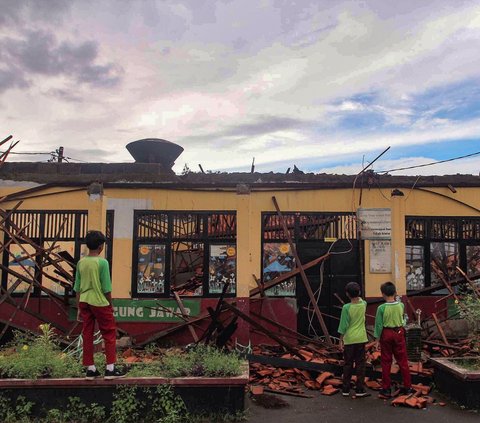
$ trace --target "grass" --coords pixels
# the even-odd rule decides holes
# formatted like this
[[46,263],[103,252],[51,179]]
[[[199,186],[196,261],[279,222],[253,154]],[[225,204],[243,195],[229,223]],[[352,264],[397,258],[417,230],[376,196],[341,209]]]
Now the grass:
[[[78,358],[62,352],[55,340],[54,332],[47,323],[41,326],[42,333],[36,336],[17,333],[11,345],[0,352],[0,378],[36,379],[41,378],[72,378],[84,376],[84,370]],[[127,373],[128,377],[166,377],[170,378],[181,377],[233,377],[241,374],[243,362],[237,354],[225,352],[206,346],[197,346],[186,352],[178,350],[171,351],[161,356],[156,354],[155,348],[151,347],[145,352],[150,356],[155,356],[155,360],[149,363],[140,363],[132,365]],[[103,373],[105,366],[105,355],[96,353],[95,358],[95,363],[99,371]]]
[[25,335],[17,335],[9,347],[0,352],[0,377],[5,378],[23,378],[27,379],[50,378],[58,378],[79,377],[83,375],[83,369],[78,360],[62,352],[59,346],[55,343],[53,332],[48,324],[41,325],[42,334],[35,337],[25,337]]
[[454,363],[468,370],[471,370],[476,371],[480,370],[480,358],[467,358],[465,359],[459,359],[454,361]]
[[[166,377],[185,377],[192,376],[203,377],[230,377],[240,375],[242,370],[242,361],[238,355],[231,353],[226,353],[210,347],[202,346],[197,347],[185,353],[167,353],[163,358],[159,367],[155,369],[162,375]],[[150,365],[146,364],[144,369],[147,370]]]

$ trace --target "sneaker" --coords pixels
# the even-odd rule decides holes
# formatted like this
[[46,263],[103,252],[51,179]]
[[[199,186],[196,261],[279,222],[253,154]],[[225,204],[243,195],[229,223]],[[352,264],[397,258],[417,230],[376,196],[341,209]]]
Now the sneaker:
[[355,397],[359,397],[360,398],[369,396],[371,395],[364,390],[366,389],[357,389],[355,392]]
[[97,370],[88,370],[87,368],[86,375],[86,380],[93,380],[97,378],[101,377],[101,376],[100,372],[96,369]]
[[402,387],[400,389],[400,394],[405,395],[412,395],[416,393],[416,392],[412,387],[408,388]]
[[126,376],[126,370],[123,369],[121,370],[115,366],[113,371],[105,370],[105,374],[104,379],[110,380],[115,379],[122,378]]
[[348,397],[349,395],[350,397],[350,389],[346,388],[343,388],[342,391],[342,396]]
[[392,395],[391,394],[391,390],[389,389],[381,389],[379,392],[378,397],[382,399],[390,399]]

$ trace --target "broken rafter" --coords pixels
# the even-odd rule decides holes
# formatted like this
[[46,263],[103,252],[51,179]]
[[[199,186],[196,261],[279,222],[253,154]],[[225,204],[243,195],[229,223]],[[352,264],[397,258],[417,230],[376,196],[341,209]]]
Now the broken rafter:
[[236,307],[228,303],[224,302],[222,306],[231,311],[239,317],[267,336],[275,341],[284,348],[292,354],[297,356],[302,359],[304,358],[293,346],[283,340],[278,336],[274,334],[270,331],[266,329],[253,319],[241,311]]
[[[176,301],[180,309],[182,316],[183,316],[187,319],[188,319],[188,315],[182,301],[180,297],[176,291],[173,291],[173,294]],[[197,343],[199,339],[197,334],[195,330],[192,325],[188,325],[188,328],[195,342]]]
[[[298,267],[287,273],[285,273],[270,281],[263,283],[263,289],[266,290],[271,288],[293,277],[300,273],[300,269]],[[306,270],[318,264],[327,259],[331,255],[328,253],[303,265],[303,269]],[[259,287],[250,290],[249,296],[252,297],[256,295],[260,294],[261,291]]]

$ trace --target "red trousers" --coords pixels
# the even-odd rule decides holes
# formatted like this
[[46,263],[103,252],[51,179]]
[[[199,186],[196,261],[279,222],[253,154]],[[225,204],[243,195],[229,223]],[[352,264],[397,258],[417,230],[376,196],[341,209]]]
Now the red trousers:
[[83,366],[89,366],[94,364],[94,347],[93,343],[94,339],[95,322],[97,322],[104,341],[105,348],[106,364],[114,364],[116,361],[116,329],[115,320],[113,314],[112,306],[96,307],[83,302],[79,302],[80,315],[83,321],[82,338],[83,336]]
[[382,376],[382,389],[390,389],[391,385],[391,374],[392,356],[393,356],[399,366],[405,388],[411,388],[411,377],[409,369],[406,345],[405,330],[404,328],[395,329],[389,328],[383,328],[380,340]]

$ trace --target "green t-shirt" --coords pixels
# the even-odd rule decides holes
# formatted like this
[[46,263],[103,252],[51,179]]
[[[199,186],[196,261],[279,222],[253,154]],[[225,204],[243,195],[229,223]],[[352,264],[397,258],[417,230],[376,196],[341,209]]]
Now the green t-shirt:
[[104,294],[112,291],[112,286],[111,282],[108,262],[106,259],[99,257],[86,256],[77,263],[74,289],[76,293],[80,293],[80,297],[79,301],[87,303],[91,305],[100,307],[110,305]]
[[345,345],[361,343],[365,343],[368,341],[365,323],[365,316],[367,303],[361,298],[359,303],[350,303],[343,305],[338,332],[343,335],[343,341]]
[[396,301],[392,302],[387,302],[380,305],[377,309],[375,323],[375,328],[374,335],[376,339],[380,339],[382,331],[384,327],[389,328],[393,328],[400,327],[404,326],[404,304],[401,302]]

